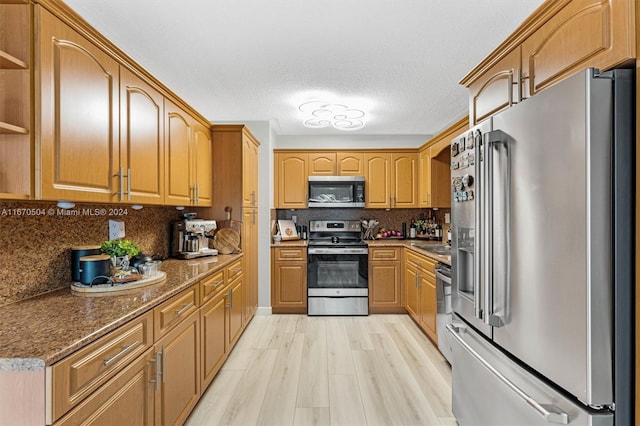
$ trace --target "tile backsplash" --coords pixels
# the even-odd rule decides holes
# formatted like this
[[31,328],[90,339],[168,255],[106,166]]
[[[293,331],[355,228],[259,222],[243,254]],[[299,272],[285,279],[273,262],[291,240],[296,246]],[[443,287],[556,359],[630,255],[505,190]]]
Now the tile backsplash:
[[446,213],[450,213],[450,209],[392,209],[388,210],[384,209],[363,209],[347,208],[343,209],[333,208],[319,208],[317,209],[304,209],[294,210],[278,209],[276,212],[277,219],[291,219],[296,216],[297,225],[308,225],[309,220],[345,220],[374,219],[380,222],[379,226],[389,229],[401,230],[402,223],[407,223],[408,228],[412,219],[418,219],[423,215],[428,218],[430,214],[442,225],[446,236],[446,230],[450,226],[444,223]]
[[179,213],[174,207],[145,207],[140,210],[133,210],[131,206],[121,205],[77,204],[73,208],[66,210],[58,208],[55,202],[0,202],[0,306],[71,285],[71,276],[70,267],[72,246],[91,244],[99,244],[108,238],[108,219],[122,220],[125,224],[125,238],[138,244],[143,253],[167,257],[169,253],[170,223],[179,218]]

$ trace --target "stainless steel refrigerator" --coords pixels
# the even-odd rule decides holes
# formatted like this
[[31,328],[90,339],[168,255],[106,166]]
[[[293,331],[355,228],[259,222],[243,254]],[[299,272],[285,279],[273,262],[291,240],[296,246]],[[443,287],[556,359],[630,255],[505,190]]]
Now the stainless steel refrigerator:
[[452,299],[455,319],[447,329],[447,340],[452,356],[453,413],[460,425],[541,425],[552,423],[579,425],[634,425],[633,288],[635,284],[634,253],[635,147],[634,78],[632,69],[600,73],[589,68],[500,113],[452,141]]

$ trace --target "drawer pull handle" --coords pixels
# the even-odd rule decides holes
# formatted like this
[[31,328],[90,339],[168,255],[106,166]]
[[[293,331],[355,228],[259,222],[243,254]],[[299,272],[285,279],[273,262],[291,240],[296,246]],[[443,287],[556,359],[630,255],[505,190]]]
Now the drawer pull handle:
[[189,303],[184,305],[182,309],[176,311],[176,316],[180,316],[181,315],[187,310],[191,307],[194,306],[194,302],[193,301]]
[[112,357],[108,357],[104,359],[104,366],[109,366],[109,365],[122,357],[128,352],[139,345],[141,341],[136,341],[130,345],[126,345],[122,346],[122,350],[117,354]]
[[205,284],[205,286],[214,288],[214,289],[223,284],[224,282],[224,280],[220,280],[209,284]]
[[237,273],[239,272],[243,269],[241,268],[235,268],[230,270],[232,271],[230,272]]

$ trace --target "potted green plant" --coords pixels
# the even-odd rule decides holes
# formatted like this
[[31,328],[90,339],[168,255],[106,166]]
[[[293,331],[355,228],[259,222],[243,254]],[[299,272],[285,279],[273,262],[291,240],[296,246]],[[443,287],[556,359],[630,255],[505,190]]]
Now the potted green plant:
[[128,266],[128,260],[140,252],[138,245],[128,240],[117,239],[115,240],[108,240],[101,243],[101,251],[111,257],[111,260],[114,267],[120,267],[126,262],[124,266]]

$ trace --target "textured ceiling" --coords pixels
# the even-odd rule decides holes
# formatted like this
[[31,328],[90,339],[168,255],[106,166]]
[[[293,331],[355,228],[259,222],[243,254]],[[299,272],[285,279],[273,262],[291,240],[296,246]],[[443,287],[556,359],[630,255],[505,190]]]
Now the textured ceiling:
[[436,133],[463,116],[468,108],[467,91],[457,82],[486,56],[541,4],[540,0],[182,0],[66,0],[69,5],[102,33],[211,121],[269,121],[278,135],[311,135],[346,134],[333,128],[307,129],[302,125],[303,117],[296,107],[304,101],[317,100],[342,103],[366,111],[364,127],[348,134],[357,135],[428,135]]

